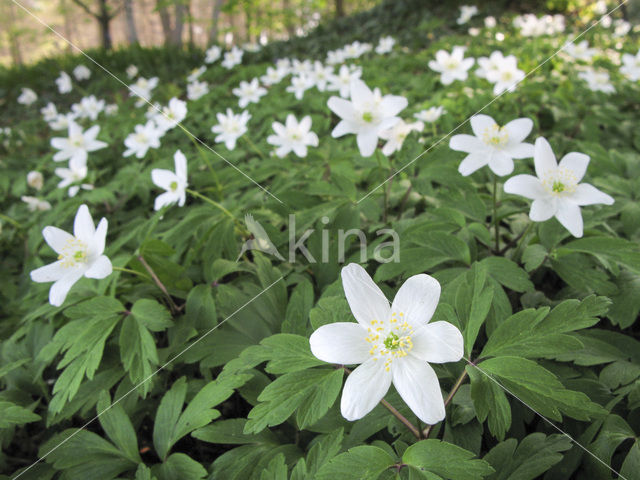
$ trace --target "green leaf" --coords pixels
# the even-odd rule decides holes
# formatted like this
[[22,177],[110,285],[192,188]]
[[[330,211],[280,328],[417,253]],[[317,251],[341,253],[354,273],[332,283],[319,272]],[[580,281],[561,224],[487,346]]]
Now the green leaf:
[[527,436],[518,444],[517,439],[509,439],[495,446],[484,458],[497,472],[487,480],[535,480],[554,465],[562,460],[563,456],[560,452],[568,451],[572,445],[571,440],[564,435],[554,435],[546,436],[542,433],[534,433]]
[[479,480],[495,471],[486,461],[479,459],[474,459],[475,454],[453,444],[433,439],[420,441],[408,447],[402,457],[402,462],[422,472],[427,471],[435,474],[445,479],[458,480]]
[[511,408],[505,391],[483,373],[471,365],[467,365],[466,370],[470,378],[471,384],[471,397],[476,414],[479,421],[483,422],[488,419],[488,426],[491,433],[500,440],[504,439],[506,433],[510,428],[512,419],[511,412]]
[[528,274],[514,262],[504,257],[499,257],[494,256],[483,259],[480,263],[486,267],[488,274],[505,287],[517,292],[524,292],[534,290],[534,285],[529,279]]
[[198,285],[191,289],[187,297],[186,306],[186,316],[195,328],[209,329],[217,324],[217,317],[215,304],[212,293],[212,289],[210,285],[206,284],[204,285]]
[[278,444],[277,439],[273,433],[269,430],[264,430],[257,434],[244,434],[244,428],[247,421],[245,418],[235,418],[233,419],[219,420],[211,424],[193,431],[191,435],[199,440],[211,443],[232,445],[233,444],[242,444],[265,443]]
[[132,316],[148,329],[155,332],[160,332],[173,325],[170,313],[161,305],[157,301],[143,298],[136,301],[131,310]]
[[98,418],[101,425],[105,432],[114,444],[123,452],[124,456],[133,462],[138,463],[142,461],[139,454],[136,434],[133,426],[129,418],[122,407],[121,403],[112,404],[108,392],[102,391],[99,396],[97,407]]
[[284,333],[289,333],[301,335],[306,335],[309,324],[309,314],[313,305],[314,297],[313,286],[306,278],[297,284],[292,293],[287,306],[285,318],[280,329]]
[[307,337],[296,335],[283,333],[270,336],[259,342],[263,347],[265,358],[270,359],[265,368],[268,373],[279,374],[292,372],[326,364],[327,363],[318,359],[311,353],[309,341]]
[[287,475],[288,471],[284,456],[281,452],[273,458],[268,464],[266,469],[262,471],[260,476],[260,480],[289,480]]
[[593,255],[598,258],[613,262],[620,263],[635,273],[640,275],[640,250],[637,243],[620,238],[615,238],[607,236],[597,236],[578,239],[563,245],[559,251],[560,254],[564,249]]
[[486,270],[481,264],[475,263],[466,275],[466,281],[460,284],[456,293],[456,309],[459,319],[463,322],[465,326],[463,335],[465,344],[465,354],[469,356],[481,327],[485,320],[490,310],[493,298],[493,286],[485,286],[486,278]]
[[159,362],[155,342],[153,337],[146,326],[135,315],[130,315],[124,319],[119,338],[120,354],[121,360],[125,371],[128,371],[131,382],[135,385],[142,383],[142,396],[146,397],[153,383],[149,381],[153,369]]
[[350,449],[346,452],[339,455],[330,460],[321,467],[315,478],[317,480],[333,480],[337,479],[346,480],[376,480],[379,475],[395,463],[393,458],[384,450],[378,447],[372,446],[359,446]]
[[343,428],[340,428],[329,434],[317,436],[307,455],[305,465],[306,471],[309,476],[315,475],[318,470],[331,459],[335,457],[342,447],[343,435]]
[[562,421],[561,412],[570,417],[580,420],[586,421],[605,414],[606,410],[594,403],[583,393],[566,389],[554,374],[532,361],[524,358],[512,356],[500,356],[482,362],[477,366],[488,374],[494,376],[511,392],[532,409],[540,414],[557,421]]
[[20,425],[40,420],[42,418],[28,409],[7,401],[0,401],[0,428],[8,428],[15,425]]
[[260,403],[249,412],[248,421],[245,427],[245,433],[258,433],[268,426],[278,425],[285,421],[296,409],[300,408],[297,418],[300,428],[302,429],[320,419],[334,403],[340,390],[343,373],[343,369],[312,369],[288,373],[278,378],[266,387],[258,398]]
[[173,480],[180,479],[199,480],[207,477],[207,471],[200,463],[183,453],[172,453],[162,464],[154,466],[152,470],[153,474],[160,480]]
[[252,376],[251,375],[228,375],[217,379],[205,385],[193,398],[183,412],[182,407],[185,400],[187,388],[185,376],[175,382],[170,390],[163,398],[157,411],[153,435],[154,446],[160,457],[165,458],[172,446],[183,437],[193,431],[206,425],[220,416],[220,412],[212,407],[222,402],[232,395],[235,390],[246,383]]
[[522,261],[527,272],[530,272],[538,268],[543,262],[548,254],[547,249],[543,245],[539,244],[529,244],[524,250],[522,256]]
[[320,326],[332,323],[354,321],[354,319],[346,299],[344,296],[328,296],[320,299],[314,307],[309,311],[309,316],[311,324],[314,330],[317,330]]
[[489,338],[482,352],[481,357],[508,355],[514,355],[526,358],[555,358],[564,353],[579,350],[583,346],[579,340],[567,333],[583,329],[596,324],[599,320],[597,316],[605,314],[611,302],[605,297],[597,297],[592,295],[581,302],[577,300],[567,300],[561,303],[550,312],[547,307],[536,309],[529,309],[518,312],[502,322]]

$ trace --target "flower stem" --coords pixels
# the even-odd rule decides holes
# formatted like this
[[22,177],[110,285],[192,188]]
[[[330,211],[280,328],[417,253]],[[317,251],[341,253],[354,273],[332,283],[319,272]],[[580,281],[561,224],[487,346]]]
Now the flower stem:
[[153,280],[166,297],[170,307],[173,315],[180,310],[174,302],[171,296],[165,286],[157,276],[153,270],[143,257],[142,255],[138,255],[137,258],[145,268],[151,276]]
[[247,135],[243,135],[242,137],[260,157],[261,159],[266,160],[266,158],[262,151],[258,149],[258,148],[254,143]]
[[237,220],[232,213],[220,204],[217,202],[196,191],[190,189],[186,189],[187,192],[193,196],[205,201],[221,211],[235,222]]
[[437,135],[437,131],[435,122],[433,122],[431,123],[432,127],[432,132],[434,137],[438,136]]
[[194,136],[188,134],[187,136],[189,137],[196,147],[200,155],[203,159],[212,176],[218,190],[219,198],[223,197],[222,196],[222,187],[220,183],[217,175],[215,172],[207,155],[207,152],[204,151],[199,143]]
[[497,254],[500,250],[499,220],[497,214],[497,176],[493,173],[493,190],[492,194],[493,214],[493,219],[495,234],[495,251]]
[[[444,403],[445,409],[452,400],[454,396],[462,385],[467,376],[466,368],[464,368],[462,374],[461,374],[452,388]],[[433,425],[428,425],[422,432],[423,438],[428,438],[432,429]]]
[[533,226],[533,222],[530,222],[524,231],[512,241],[514,245],[517,241],[517,246],[512,256],[512,260],[517,262],[519,257],[521,254],[527,237]]
[[0,213],[0,219],[2,219],[6,221],[15,227],[19,229],[23,228],[22,227],[20,223],[13,219],[5,215]]
[[152,281],[152,278],[142,273],[135,270],[124,268],[122,267],[112,266],[113,271],[119,271],[132,274],[138,276],[139,276],[147,280]]

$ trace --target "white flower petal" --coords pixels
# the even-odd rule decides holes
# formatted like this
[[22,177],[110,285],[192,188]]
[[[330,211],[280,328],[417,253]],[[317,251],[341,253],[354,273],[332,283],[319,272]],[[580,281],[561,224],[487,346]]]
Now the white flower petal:
[[61,306],[64,302],[68,293],[71,288],[82,276],[84,272],[82,269],[74,268],[70,268],[66,270],[66,274],[55,282],[51,287],[49,293],[49,301],[52,306]]
[[385,320],[390,316],[389,303],[381,290],[373,281],[364,268],[357,264],[351,263],[342,269],[341,274],[344,292],[352,312],[355,318],[364,328],[369,328],[371,320]]
[[83,204],[79,208],[76,214],[74,222],[74,236],[78,239],[88,244],[92,241],[95,231],[94,223],[87,206]]
[[91,265],[84,275],[88,278],[101,279],[106,277],[112,273],[112,265],[109,259],[104,255],[100,255]]
[[345,383],[341,400],[341,413],[346,420],[353,421],[362,418],[376,406],[388,391],[392,378],[391,373],[385,370],[384,361],[371,359],[356,368],[348,377]]
[[391,311],[397,315],[403,313],[403,319],[415,328],[417,328],[429,322],[437,306],[441,291],[441,287],[438,281],[432,277],[426,274],[419,274],[408,278],[399,289],[392,303]]
[[489,115],[479,114],[474,116],[470,119],[470,123],[475,136],[481,138],[487,129],[492,128],[496,123]]
[[508,154],[512,158],[518,159],[529,158],[533,157],[535,152],[534,145],[529,143],[521,143],[513,145],[508,145],[504,148],[504,152]]
[[450,148],[454,150],[459,151],[470,153],[475,152],[482,149],[483,150],[485,146],[482,141],[478,138],[474,136],[466,134],[459,134],[451,137],[450,142]]
[[459,166],[458,170],[463,176],[467,176],[486,165],[490,155],[483,151],[481,152],[477,152],[471,153],[465,157]]
[[583,233],[583,220],[579,206],[569,201],[558,201],[558,209],[555,216],[560,223],[575,237],[582,237]]
[[161,194],[155,199],[154,204],[154,210],[158,211],[159,210],[166,206],[173,204],[179,200],[175,193],[170,191]]
[[585,154],[577,152],[570,152],[563,157],[559,163],[559,167],[565,168],[573,172],[576,182],[580,182],[586,172],[589,163],[590,157]]
[[62,265],[63,262],[60,260],[55,262],[41,267],[35,270],[31,271],[30,276],[32,280],[36,282],[41,283],[56,281],[63,277],[67,273],[67,269],[65,269]]
[[514,144],[519,144],[530,134],[533,127],[533,121],[528,118],[519,118],[509,122],[503,127],[508,134],[509,143]]
[[457,362],[462,358],[464,353],[463,338],[459,329],[450,323],[443,321],[438,321],[423,326],[412,335],[413,348],[410,352],[410,354],[421,360],[433,363]]
[[556,214],[558,208],[557,201],[554,197],[547,197],[543,198],[536,199],[532,202],[529,214],[530,220],[537,222],[542,222],[548,220]]
[[182,180],[186,180],[187,176],[187,161],[185,155],[179,150],[177,150],[174,155],[175,172],[177,177]]
[[89,245],[90,253],[93,255],[100,255],[104,252],[106,236],[108,227],[108,223],[107,219],[103,217],[100,221],[96,229],[92,239]]
[[333,138],[337,138],[350,133],[357,133],[353,129],[353,125],[349,122],[342,120],[336,126],[333,130],[331,134]]
[[410,355],[396,360],[391,365],[393,376],[393,383],[397,391],[413,412],[420,420],[430,425],[436,424],[445,418],[445,407],[437,375],[429,364]]
[[514,166],[513,160],[506,154],[499,151],[495,151],[489,158],[488,166],[496,175],[500,176],[504,176],[509,174],[513,172]]
[[574,193],[569,197],[571,201],[580,206],[598,204],[612,205],[614,203],[614,199],[607,194],[599,190],[590,184],[586,183],[578,184]]
[[543,137],[536,138],[534,156],[535,171],[538,178],[544,178],[547,173],[555,170],[557,166],[556,158],[547,140]]
[[47,244],[58,254],[62,253],[62,249],[69,241],[73,241],[74,237],[70,234],[56,227],[52,226],[48,226],[43,229],[43,236]]
[[170,190],[171,183],[177,181],[176,173],[166,169],[153,169],[151,173],[152,180],[155,185],[165,190]]
[[338,97],[332,96],[328,101],[328,106],[335,114],[344,119],[351,120],[354,118],[355,114],[353,103],[345,99]]
[[363,363],[371,358],[369,351],[371,346],[366,340],[367,332],[360,324],[349,322],[339,322],[321,326],[310,337],[310,347],[313,354],[319,359],[331,363],[346,365]]
[[507,193],[523,196],[530,199],[534,199],[546,197],[547,194],[541,182],[538,178],[531,175],[522,174],[509,178],[504,185],[504,191]]
[[367,157],[371,156],[374,152],[378,142],[378,137],[376,131],[368,131],[366,132],[358,133],[356,138],[358,147],[362,156]]

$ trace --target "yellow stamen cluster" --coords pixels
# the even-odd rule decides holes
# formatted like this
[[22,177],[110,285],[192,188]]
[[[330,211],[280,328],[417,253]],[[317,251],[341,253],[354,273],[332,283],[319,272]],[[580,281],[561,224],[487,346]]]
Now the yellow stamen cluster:
[[394,359],[405,357],[410,352],[413,347],[411,336],[414,332],[412,328],[404,318],[404,314],[401,312],[397,314],[393,312],[390,319],[383,321],[375,319],[371,321],[371,325],[368,329],[369,334],[365,340],[372,345],[369,353],[376,360],[383,358],[386,371],[390,371],[390,366]]
[[503,127],[499,127],[497,124],[493,124],[493,125],[485,129],[482,136],[483,140],[485,144],[497,147],[501,147],[505,146],[508,142],[508,133]]
[[574,172],[566,168],[559,167],[554,171],[546,174],[542,180],[543,187],[550,193],[555,196],[561,196],[565,194],[569,194],[575,192],[578,182]]
[[59,260],[62,260],[61,266],[66,268],[73,267],[80,263],[85,263],[87,260],[87,245],[75,237],[68,240],[67,241],[58,257]]

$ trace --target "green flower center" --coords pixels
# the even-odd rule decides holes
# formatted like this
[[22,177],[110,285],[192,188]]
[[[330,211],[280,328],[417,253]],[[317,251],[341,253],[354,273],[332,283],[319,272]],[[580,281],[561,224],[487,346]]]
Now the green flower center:
[[362,118],[365,122],[369,123],[373,121],[373,114],[370,112],[365,112],[364,114],[363,112]]
[[172,181],[174,182],[171,182],[170,187],[171,191],[176,191],[178,187],[178,185],[176,181]]
[[398,348],[399,344],[399,337],[395,333],[391,332],[383,342],[385,347],[389,350],[395,350]]
[[552,191],[556,193],[560,193],[564,191],[565,190],[565,186],[562,182],[558,181],[554,181],[553,185],[552,186]]

